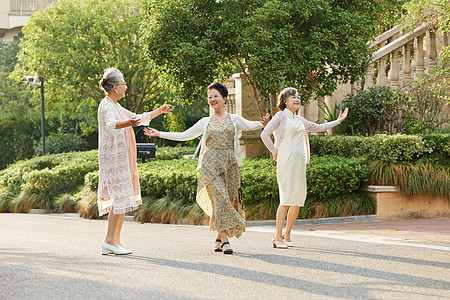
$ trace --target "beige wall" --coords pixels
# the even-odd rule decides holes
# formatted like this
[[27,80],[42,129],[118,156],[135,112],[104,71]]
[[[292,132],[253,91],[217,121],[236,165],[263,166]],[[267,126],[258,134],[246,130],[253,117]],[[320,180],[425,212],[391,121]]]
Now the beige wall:
[[32,10],[43,10],[45,7],[53,2],[57,2],[54,0],[0,0],[0,39],[4,41],[12,41],[19,36],[20,31],[23,26],[25,26],[29,16],[33,14]]
[[381,220],[392,219],[426,218],[450,217],[450,198],[443,196],[421,195],[410,196],[402,194],[397,188],[388,186],[370,186],[365,190],[376,200],[377,206],[377,219]]

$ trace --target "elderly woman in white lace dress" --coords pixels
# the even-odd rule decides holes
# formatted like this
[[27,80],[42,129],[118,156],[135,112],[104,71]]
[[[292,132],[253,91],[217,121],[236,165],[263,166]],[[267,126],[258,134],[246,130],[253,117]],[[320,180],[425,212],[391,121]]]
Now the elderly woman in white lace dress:
[[100,89],[104,90],[106,96],[101,102],[98,109],[99,139],[99,174],[98,197],[98,208],[100,216],[108,214],[108,226],[106,238],[102,244],[102,254],[106,255],[110,253],[117,254],[130,254],[131,252],[123,247],[120,240],[120,235],[125,213],[135,210],[142,203],[137,165],[137,159],[135,135],[132,126],[148,125],[150,120],[163,113],[169,113],[172,105],[164,105],[154,111],[137,115],[124,108],[117,101],[124,97],[127,87],[122,74],[117,68],[107,68],[99,84]]

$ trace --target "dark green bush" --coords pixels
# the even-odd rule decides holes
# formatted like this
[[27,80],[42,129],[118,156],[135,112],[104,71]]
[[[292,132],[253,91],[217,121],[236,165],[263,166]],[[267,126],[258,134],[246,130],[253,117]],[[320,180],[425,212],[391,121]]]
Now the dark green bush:
[[[344,120],[340,127],[341,131],[348,134],[374,134],[378,133],[397,134],[419,134],[437,129],[450,121],[449,112],[446,107],[448,90],[447,88],[437,88],[432,85],[414,83],[410,91],[404,92],[396,91],[386,86],[375,86],[367,89],[359,90],[354,94],[350,94],[342,101],[341,108],[349,108],[350,112],[346,120]],[[447,83],[442,86],[448,86]]]
[[31,158],[34,154],[33,148],[35,141],[39,139],[40,133],[40,127],[37,127],[40,118],[39,113],[35,112],[32,108],[20,103],[12,102],[5,104],[0,104],[0,170],[3,169],[10,164],[18,160]]
[[[163,211],[163,206],[168,209],[167,214],[162,219],[166,221],[176,219],[177,214],[181,220],[190,214],[198,223],[202,220],[199,216],[195,203],[198,175],[196,171],[197,160],[178,159],[169,161],[155,161],[139,165],[141,190],[144,202],[148,202],[142,209],[136,212],[137,220],[159,220],[160,216],[156,211]],[[307,170],[308,186],[308,197],[314,197],[326,202],[335,197],[339,197],[343,193],[354,193],[367,179],[367,168],[363,159],[347,159],[339,157],[313,157]],[[241,183],[243,194],[244,206],[248,220],[274,218],[279,202],[278,186],[276,176],[276,165],[268,159],[245,159],[244,164],[241,168]],[[91,191],[95,191],[98,180],[98,175],[95,171],[86,175],[85,180]]]
[[[46,147],[46,154],[52,154],[69,152],[78,151],[84,151],[88,150],[88,144],[85,139],[83,139],[80,135],[73,133],[54,133],[47,136],[45,141]],[[42,141],[35,147],[35,154],[38,155],[42,153]]]
[[181,146],[177,146],[175,147],[158,147],[155,152],[156,156],[157,157],[153,160],[167,160],[183,158],[184,155],[193,155],[195,151],[196,147]]
[[[38,157],[32,159],[24,162],[18,162],[7,169],[0,172],[0,189],[8,191],[8,198],[1,196],[0,201],[7,201],[4,199],[9,199],[9,211],[16,212],[23,212],[33,208],[40,208],[48,210],[57,209],[57,210],[74,211],[75,209],[74,203],[68,200],[67,196],[63,197],[62,193],[74,192],[84,184],[84,178],[85,174],[98,169],[97,151],[76,152]],[[7,209],[4,205],[2,209]]]
[[367,182],[368,169],[364,158],[348,159],[340,157],[330,156],[318,157],[312,156],[310,164],[307,167],[307,174],[308,195],[324,200],[333,198],[345,194],[349,194],[359,189],[361,185]]
[[370,161],[375,161],[380,160],[391,163],[415,161],[424,157],[434,157],[434,159],[443,163],[448,161],[449,149],[449,134],[409,135],[402,135],[398,134],[394,135],[377,134],[372,136],[311,136],[310,140],[311,152],[320,156],[329,155],[335,155],[349,158],[354,157],[363,157]]
[[6,169],[0,171],[0,186],[6,187],[14,194],[18,194],[21,189],[21,186],[24,182],[24,176],[33,171],[38,171],[44,169],[52,169],[61,164],[69,162],[78,157],[90,157],[91,160],[97,157],[97,151],[94,150],[89,152],[77,153],[55,154],[35,157],[28,160],[19,161],[11,165]]
[[443,134],[434,133],[430,134],[426,134],[422,136],[424,145],[426,149],[424,155],[423,155],[425,160],[435,164],[445,165],[446,166],[450,166],[450,134]]

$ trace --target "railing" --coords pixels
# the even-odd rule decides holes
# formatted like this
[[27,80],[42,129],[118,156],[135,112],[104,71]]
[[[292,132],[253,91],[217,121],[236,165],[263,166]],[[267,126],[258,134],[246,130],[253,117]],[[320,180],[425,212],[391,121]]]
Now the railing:
[[20,14],[28,14],[28,15],[38,10],[42,10],[47,6],[55,2],[57,2],[57,0],[10,0],[10,11],[11,13]]
[[[374,85],[385,86],[390,86],[391,88],[398,89],[409,86],[415,78],[421,77],[430,72],[430,69],[436,66],[438,62],[438,54],[436,32],[433,26],[429,23],[417,26],[414,30],[405,32],[401,35],[400,25],[378,36],[372,44],[372,46],[378,45],[380,48],[373,54],[371,63],[365,73],[365,78],[364,89]],[[448,37],[448,33],[442,33],[439,48],[449,45]],[[377,68],[376,81],[374,79],[374,68]],[[387,60],[390,66],[388,71],[386,64]],[[387,77],[387,70],[389,73]]]
[[33,12],[39,8],[39,6],[40,0],[11,0],[10,3],[10,10],[11,12],[20,13],[28,13]]

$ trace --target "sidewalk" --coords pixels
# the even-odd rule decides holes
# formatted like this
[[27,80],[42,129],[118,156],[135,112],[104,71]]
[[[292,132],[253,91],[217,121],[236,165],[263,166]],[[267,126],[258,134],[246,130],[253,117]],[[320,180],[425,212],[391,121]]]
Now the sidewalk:
[[301,230],[320,231],[333,231],[356,234],[367,235],[400,239],[406,241],[428,244],[450,246],[450,218],[441,218],[437,219],[420,219],[398,220],[385,220],[369,222],[340,223],[332,224],[306,225],[294,225],[293,229]]

